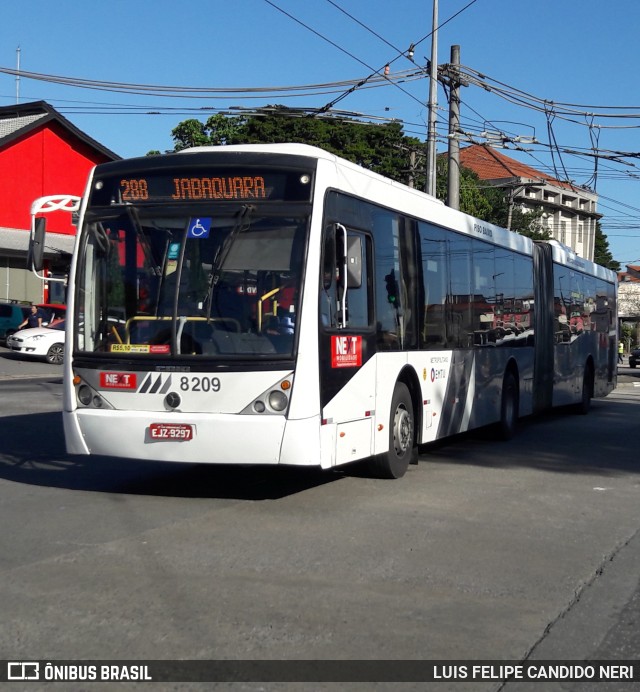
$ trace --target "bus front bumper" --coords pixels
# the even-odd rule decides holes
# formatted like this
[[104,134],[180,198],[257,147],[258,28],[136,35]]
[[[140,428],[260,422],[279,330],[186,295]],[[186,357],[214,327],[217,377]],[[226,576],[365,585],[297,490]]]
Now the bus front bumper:
[[[68,454],[111,456],[153,461],[223,464],[261,464],[320,465],[318,437],[318,420],[314,418],[289,422],[284,416],[251,416],[232,414],[157,414],[146,412],[101,411],[92,409],[77,409],[62,412]],[[151,429],[158,426],[170,426],[170,430],[187,430],[187,434],[180,438],[156,437]]]

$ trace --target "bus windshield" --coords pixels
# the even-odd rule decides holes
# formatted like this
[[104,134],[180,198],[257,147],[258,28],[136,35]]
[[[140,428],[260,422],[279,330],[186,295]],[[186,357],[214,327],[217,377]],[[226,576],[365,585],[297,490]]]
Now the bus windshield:
[[293,357],[302,271],[308,225],[308,213],[266,209],[248,204],[220,208],[181,208],[139,207],[129,205],[87,213],[78,256],[75,311],[76,331],[75,349],[79,352],[148,357],[174,356],[179,357],[248,358]]

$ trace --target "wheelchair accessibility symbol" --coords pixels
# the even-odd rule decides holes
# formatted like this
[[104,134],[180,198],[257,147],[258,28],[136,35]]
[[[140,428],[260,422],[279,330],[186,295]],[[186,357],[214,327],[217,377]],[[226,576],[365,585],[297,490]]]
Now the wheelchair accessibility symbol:
[[212,220],[209,216],[204,218],[191,218],[189,224],[187,236],[189,238],[208,238]]

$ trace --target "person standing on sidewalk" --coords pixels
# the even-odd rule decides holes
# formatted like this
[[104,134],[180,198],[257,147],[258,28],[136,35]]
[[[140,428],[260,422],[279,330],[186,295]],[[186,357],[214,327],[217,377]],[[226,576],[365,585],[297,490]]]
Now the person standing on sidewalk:
[[623,363],[624,345],[623,341],[621,340],[619,341],[618,352],[618,364],[619,364]]

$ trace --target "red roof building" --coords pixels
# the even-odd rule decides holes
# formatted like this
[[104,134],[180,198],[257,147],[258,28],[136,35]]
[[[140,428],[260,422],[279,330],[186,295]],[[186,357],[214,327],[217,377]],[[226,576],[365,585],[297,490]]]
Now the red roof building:
[[488,145],[471,145],[460,150],[460,164],[475,172],[480,179],[505,190],[509,200],[510,210],[517,207],[524,211],[542,209],[542,224],[555,239],[571,248],[580,256],[590,260],[594,258],[596,222],[601,216],[597,211],[597,194],[592,191],[558,179],[509,157]]
[[640,284],[640,266],[636,265],[626,265],[626,272],[618,272],[618,283],[636,283]]
[[[84,133],[44,101],[0,107],[0,299],[30,300],[35,302],[64,299],[64,295],[48,295],[49,288],[54,289],[54,284],[45,287],[32,273],[25,270],[29,237],[31,204],[37,197],[62,193],[82,196],[89,171],[99,163],[121,158]],[[55,274],[65,273],[68,269],[76,229],[71,223],[70,213],[55,212],[47,215],[47,243],[45,254],[49,270]]]

